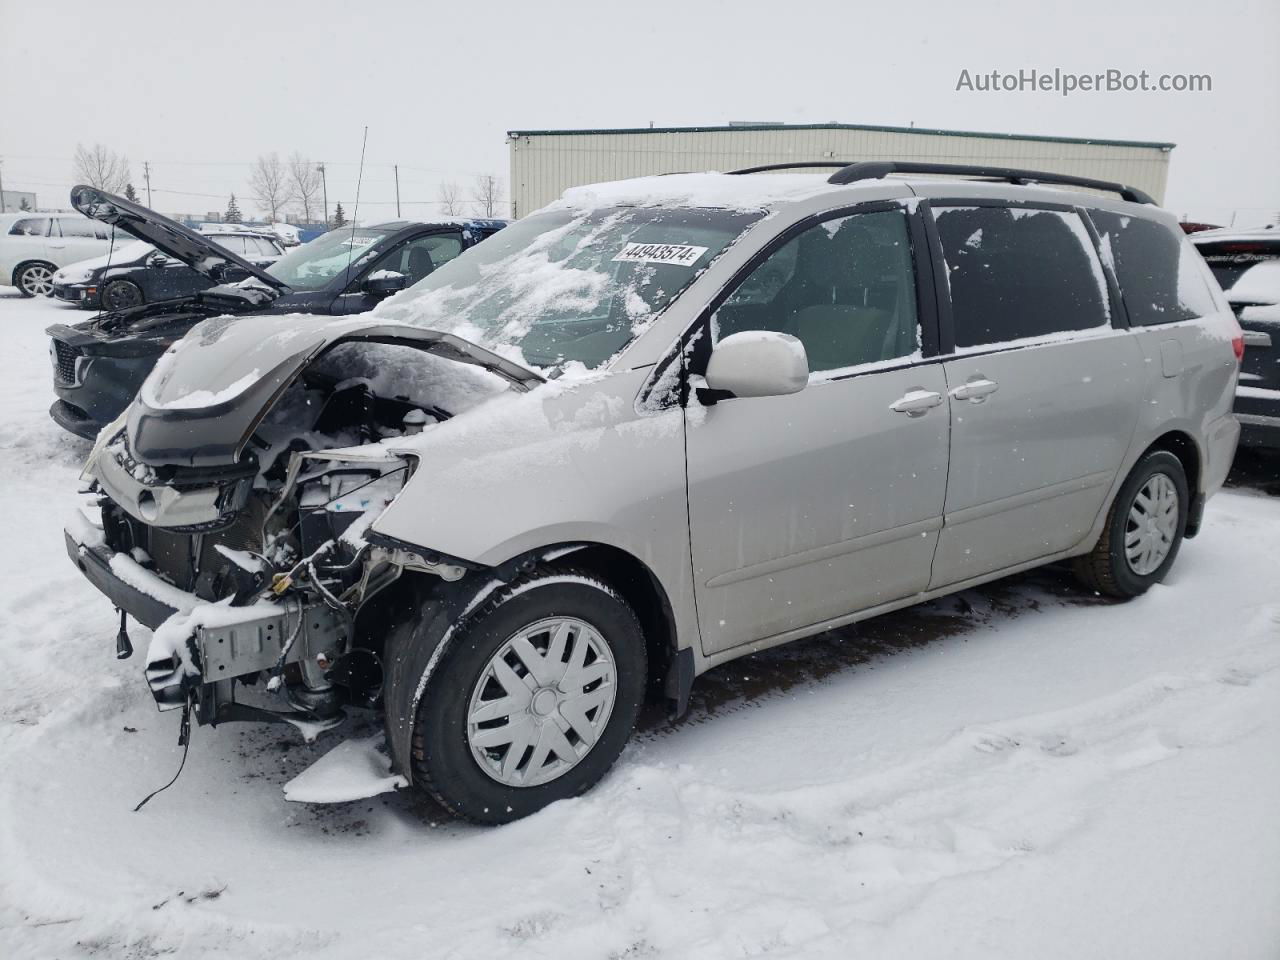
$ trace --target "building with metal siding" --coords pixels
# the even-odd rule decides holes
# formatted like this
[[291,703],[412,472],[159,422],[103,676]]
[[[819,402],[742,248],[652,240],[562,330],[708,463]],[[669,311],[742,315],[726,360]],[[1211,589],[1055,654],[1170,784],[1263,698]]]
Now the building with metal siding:
[[1011,166],[1120,182],[1139,188],[1162,202],[1173,143],[1074,138],[845,124],[806,125],[737,125],[704,127],[509,131],[512,216],[524,215],[558,198],[565,189],[583,184],[665,173],[732,169],[763,164],[818,160],[907,160]]

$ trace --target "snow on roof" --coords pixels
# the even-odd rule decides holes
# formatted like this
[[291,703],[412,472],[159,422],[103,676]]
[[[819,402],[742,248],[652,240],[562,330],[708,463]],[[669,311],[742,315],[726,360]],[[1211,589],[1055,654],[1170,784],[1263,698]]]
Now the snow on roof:
[[827,182],[828,174],[767,174],[731,175],[714,172],[642,177],[570,188],[548,208],[588,209],[612,206],[692,206],[747,210],[755,210],[775,203],[802,199],[833,189]]
[[1280,226],[1272,224],[1251,228],[1238,228],[1226,227],[1210,230],[1200,231],[1189,236],[1193,243],[1199,243],[1207,241],[1236,241],[1269,240],[1280,242]]

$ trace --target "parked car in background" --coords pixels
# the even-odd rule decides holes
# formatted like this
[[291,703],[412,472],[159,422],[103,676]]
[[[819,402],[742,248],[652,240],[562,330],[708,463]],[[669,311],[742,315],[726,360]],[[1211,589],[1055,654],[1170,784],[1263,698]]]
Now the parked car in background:
[[[0,215],[0,282],[14,285],[24,297],[51,296],[53,292],[53,276],[59,268],[108,252],[112,246],[112,233],[109,225],[86,218],[79,213],[24,213]],[[127,234],[116,237],[117,247],[131,241]]]
[[[82,323],[50,326],[56,400],[49,413],[58,424],[78,435],[91,438],[126,407],[160,355],[200,320],[222,314],[308,313],[338,315],[366,312],[387,296],[414,283],[505,226],[505,221],[481,219],[402,221],[337,229],[289,251],[263,268],[253,263],[248,250],[229,249],[227,233],[201,234],[123,198],[82,186],[72,190],[72,203],[78,210],[142,241],[175,263],[173,268],[201,276],[207,288],[183,296],[116,310]],[[136,271],[169,270],[144,265]]]
[[1245,355],[1236,394],[1235,411],[1241,425],[1241,443],[1249,446],[1280,448],[1280,228],[1269,226],[1254,230],[1242,231],[1226,229],[1195,234],[1192,240],[1218,280],[1244,332]]
[[[101,433],[83,472],[102,516],[76,517],[65,536],[71,561],[118,608],[153,628],[144,674],[160,707],[194,711],[198,723],[264,719],[335,727],[346,705],[382,706],[394,773],[467,818],[500,824],[589,789],[619,756],[647,696],[683,711],[696,675],[736,657],[1066,558],[1089,591],[1132,598],[1163,580],[1229,470],[1240,428],[1230,410],[1243,348],[1235,316],[1173,217],[1133,188],[1027,170],[865,161],[830,175],[674,175],[574,189],[360,318],[230,317],[202,323],[165,355],[122,418]],[[278,692],[271,710],[236,698],[242,683]],[[1053,182],[1119,192],[1123,200],[1049,187]]]
[[[62,267],[53,275],[53,296],[61,301],[89,309],[119,310],[157,301],[186,297],[212,286],[213,281],[181,261],[158,251],[149,243],[134,241],[117,248],[110,254]],[[284,252],[283,246],[274,236],[248,231],[227,231],[208,235],[211,241],[259,267],[265,267],[276,261]]]

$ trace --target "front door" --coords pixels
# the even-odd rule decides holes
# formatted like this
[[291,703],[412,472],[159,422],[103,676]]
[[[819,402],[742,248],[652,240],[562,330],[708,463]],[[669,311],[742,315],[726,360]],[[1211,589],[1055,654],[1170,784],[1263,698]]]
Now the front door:
[[951,446],[945,522],[934,563],[932,587],[947,586],[1064,551],[1084,539],[1103,505],[1136,426],[1146,373],[1140,346],[1126,329],[1111,326],[1112,298],[1094,244],[1079,214],[1071,209],[966,204],[933,208],[949,281],[951,330],[955,348],[944,365],[951,409]]
[[786,634],[925,590],[942,515],[946,481],[948,420],[942,365],[922,357],[917,282],[907,213],[898,208],[832,216],[788,239],[745,277],[711,319],[714,339],[750,329],[791,333],[804,343],[812,375],[801,392],[780,397],[726,399],[708,408],[691,405],[686,414],[690,530],[697,605],[704,652],[709,653]]

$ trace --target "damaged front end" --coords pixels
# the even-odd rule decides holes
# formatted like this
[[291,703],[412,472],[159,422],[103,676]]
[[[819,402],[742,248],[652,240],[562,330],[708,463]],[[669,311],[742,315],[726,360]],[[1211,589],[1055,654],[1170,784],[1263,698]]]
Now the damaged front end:
[[66,529],[67,548],[75,564],[118,608],[154,630],[146,660],[146,678],[161,710],[190,706],[200,724],[247,720],[293,723],[308,737],[341,721],[345,705],[375,706],[381,693],[380,650],[358,623],[369,602],[411,568],[451,580],[464,576],[467,564],[368,536],[370,526],[422,464],[396,444],[507,388],[528,389],[539,376],[456,337],[404,325],[291,317],[251,317],[208,320],[166,354],[129,409],[100,435],[82,475],[96,511],[76,518]]

